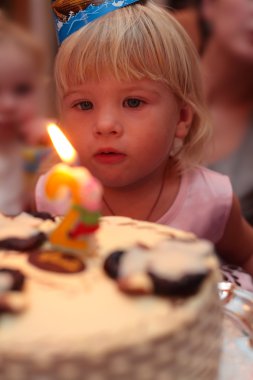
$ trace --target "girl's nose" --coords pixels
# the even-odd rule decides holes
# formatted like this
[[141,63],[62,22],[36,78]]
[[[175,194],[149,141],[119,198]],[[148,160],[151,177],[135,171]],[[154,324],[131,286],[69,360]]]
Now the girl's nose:
[[116,115],[111,112],[107,112],[109,113],[101,113],[97,119],[94,125],[94,131],[95,135],[100,136],[107,136],[112,135],[119,136],[122,134],[123,130],[122,125],[119,119]]

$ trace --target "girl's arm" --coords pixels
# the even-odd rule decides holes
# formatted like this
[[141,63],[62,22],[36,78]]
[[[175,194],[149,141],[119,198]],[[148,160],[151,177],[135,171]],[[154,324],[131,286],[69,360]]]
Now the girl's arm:
[[220,255],[226,262],[237,265],[241,266],[249,273],[253,276],[253,228],[242,216],[240,207],[238,199],[234,195],[233,197],[232,208],[228,220],[223,236],[216,246],[217,249]]

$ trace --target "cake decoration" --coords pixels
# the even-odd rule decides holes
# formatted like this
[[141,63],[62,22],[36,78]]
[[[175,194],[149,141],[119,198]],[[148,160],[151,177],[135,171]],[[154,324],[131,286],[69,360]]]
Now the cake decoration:
[[180,297],[186,297],[195,294],[203,282],[210,272],[205,262],[205,255],[200,256],[199,254],[189,255],[188,249],[185,253],[185,243],[178,241],[164,241],[153,249],[148,249],[144,246],[138,244],[125,251],[121,250],[112,252],[105,260],[104,265],[104,269],[109,276],[117,281],[120,289],[128,293],[137,294],[156,294],[161,296]]
[[60,44],[69,36],[87,24],[108,13],[131,4],[138,2],[140,0],[52,0],[52,7],[58,40]]
[[109,256],[105,259],[104,266],[105,271],[108,275],[110,277],[113,279],[117,279],[119,276],[119,271],[120,261],[123,256],[126,252],[127,251],[121,250],[117,250],[108,255]]
[[41,269],[46,271],[53,272],[68,274],[72,274],[81,272],[85,269],[85,265],[82,260],[79,259],[76,255],[55,251],[38,251],[30,254],[28,260],[31,264]]
[[[144,272],[142,273],[137,273],[125,278],[120,278],[118,279],[118,283],[119,289],[126,293],[133,295],[141,295],[160,294],[159,292],[155,291],[154,282],[153,284],[152,278],[148,275],[149,274]],[[169,294],[165,294],[163,295],[167,295]]]
[[153,272],[149,271],[148,274],[152,281],[154,288],[154,293],[160,295],[164,296],[177,297],[185,297],[190,296],[196,293],[203,281],[207,276],[209,272],[201,273],[197,273],[193,274],[189,273],[178,279],[178,281],[170,280],[169,275],[168,278],[162,277]]
[[[86,256],[94,253],[95,249],[95,243],[94,232],[98,229],[102,194],[102,187],[99,181],[93,177],[86,168],[78,166],[71,166],[61,163],[54,166],[47,175],[45,183],[45,193],[48,198],[53,201],[63,199],[70,199],[70,206],[68,211],[61,222],[51,234],[49,239],[53,246],[66,251],[74,252]],[[55,125],[50,125],[48,128],[49,135],[58,153],[63,160],[69,162],[77,160],[77,155],[74,149],[59,128]]]
[[22,252],[26,251],[30,251],[35,249],[41,246],[46,240],[46,236],[43,232],[39,232],[39,233],[29,236],[25,238],[18,238],[14,237],[4,238],[0,240],[0,249],[13,250]]
[[39,247],[45,242],[47,238],[43,230],[38,230],[38,226],[42,222],[38,219],[33,218],[33,221],[30,220],[28,214],[22,213],[18,217],[12,218],[0,214],[0,249],[21,251],[30,251]]
[[8,312],[9,313],[18,313],[24,310],[26,306],[26,301],[23,290],[24,292],[25,276],[21,271],[8,268],[0,268],[0,314]]
[[48,198],[52,200],[63,198],[67,194],[63,191],[69,191],[71,195],[72,203],[67,213],[61,222],[51,234],[49,239],[52,245],[67,251],[75,252],[83,255],[92,254],[94,251],[94,232],[98,229],[100,213],[99,213],[101,194],[102,190],[101,186],[91,175],[85,168],[77,167],[70,167],[64,164],[58,164],[52,168],[48,174],[45,186],[45,192]]
[[55,219],[52,215],[47,212],[35,211],[31,212],[30,211],[30,215],[36,218],[37,218],[44,220],[48,220],[55,221]]

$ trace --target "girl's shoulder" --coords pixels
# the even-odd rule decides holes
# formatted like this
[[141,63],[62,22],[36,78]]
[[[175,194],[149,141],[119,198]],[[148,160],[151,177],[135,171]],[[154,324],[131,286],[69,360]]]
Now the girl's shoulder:
[[224,192],[229,193],[232,197],[232,186],[230,180],[228,176],[202,166],[197,166],[188,170],[183,173],[184,183],[185,181],[188,185],[195,186],[193,187],[200,190],[204,188],[206,191],[210,190],[215,197],[215,194],[219,194]]
[[233,195],[232,187],[228,177],[201,166],[199,166],[183,171],[180,189],[177,198],[172,207],[162,220],[163,223],[195,233],[198,237],[208,239],[215,243],[220,240],[225,228],[232,205]]

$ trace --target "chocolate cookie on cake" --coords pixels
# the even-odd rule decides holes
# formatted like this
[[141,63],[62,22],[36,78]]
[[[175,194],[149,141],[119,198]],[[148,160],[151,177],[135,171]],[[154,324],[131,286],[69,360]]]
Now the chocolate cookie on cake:
[[[40,217],[37,218],[25,213],[23,213],[16,217],[8,217],[4,215],[0,214],[0,249],[4,249],[20,251],[29,251],[38,247],[42,245],[46,241],[47,237],[45,233],[44,229],[48,223]],[[48,220],[51,218],[47,218]]]

